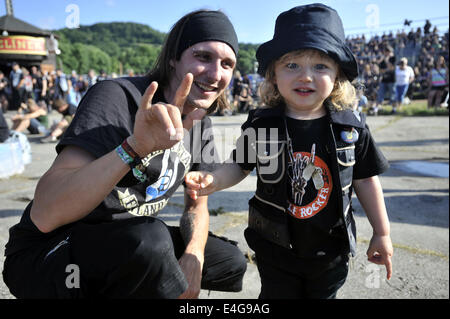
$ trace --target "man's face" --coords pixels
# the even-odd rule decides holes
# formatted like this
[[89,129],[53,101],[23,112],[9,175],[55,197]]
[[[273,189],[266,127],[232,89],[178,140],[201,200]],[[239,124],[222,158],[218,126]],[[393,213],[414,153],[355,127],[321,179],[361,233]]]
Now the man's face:
[[175,71],[168,88],[165,91],[165,95],[169,102],[173,99],[175,93],[184,77],[187,73],[192,73],[194,78],[190,93],[184,106],[188,108],[185,113],[189,112],[191,107],[208,109],[214,102],[224,91],[230,82],[232,77],[234,68],[236,64],[236,57],[234,52],[229,45],[218,41],[207,41],[198,43],[190,47],[183,52],[179,61],[171,61],[171,66],[174,67]]

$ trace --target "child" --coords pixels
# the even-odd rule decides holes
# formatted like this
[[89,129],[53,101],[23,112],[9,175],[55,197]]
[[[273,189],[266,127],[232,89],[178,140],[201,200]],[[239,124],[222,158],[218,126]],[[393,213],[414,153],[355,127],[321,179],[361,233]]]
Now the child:
[[352,110],[356,92],[350,83],[358,74],[355,58],[346,46],[342,23],[336,11],[320,3],[296,7],[283,13],[277,18],[274,39],[259,46],[256,56],[259,63],[258,73],[266,77],[262,92],[263,100],[268,107],[251,111],[247,120],[242,127],[244,131],[238,141],[230,162],[225,163],[213,173],[191,172],[185,178],[189,195],[194,198],[232,186],[242,180],[253,168],[257,168],[257,189],[249,204],[249,226],[245,231],[246,241],[255,252],[262,285],[259,298],[334,298],[347,277],[349,259],[355,255],[356,231],[351,206],[351,197],[353,187],[374,230],[367,253],[369,261],[386,266],[388,280],[392,274],[391,257],[393,252],[388,219],[378,175],[390,166],[373,141],[362,114]]

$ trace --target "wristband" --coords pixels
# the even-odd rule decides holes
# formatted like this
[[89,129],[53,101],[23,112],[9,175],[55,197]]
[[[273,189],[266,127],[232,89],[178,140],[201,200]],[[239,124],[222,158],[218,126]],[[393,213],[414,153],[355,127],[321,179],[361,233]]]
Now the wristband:
[[133,160],[133,161],[129,164],[132,169],[136,169],[144,174],[145,174],[146,167],[142,164],[142,161],[140,157],[128,143],[126,138],[121,145],[123,149]]
[[126,138],[121,145],[124,150],[133,158],[139,158],[139,156],[129,144],[128,143]]
[[[125,140],[123,144],[118,146],[115,150],[119,157],[125,164],[129,165],[135,178],[140,182],[144,182],[147,178],[144,172],[145,168],[142,164],[141,159],[129,145]],[[125,149],[127,147],[130,152],[129,154]],[[125,148],[124,149],[124,144],[125,144]],[[135,155],[137,156],[132,156]]]

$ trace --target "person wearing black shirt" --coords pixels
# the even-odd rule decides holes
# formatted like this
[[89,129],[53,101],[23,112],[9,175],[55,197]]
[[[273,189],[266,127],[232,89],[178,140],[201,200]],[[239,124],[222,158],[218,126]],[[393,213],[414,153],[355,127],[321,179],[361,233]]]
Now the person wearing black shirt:
[[5,118],[3,114],[3,111],[0,107],[0,143],[2,143],[8,139],[9,137],[9,128]]
[[345,36],[341,20],[335,10],[321,3],[294,7],[278,16],[273,39],[261,45],[256,54],[259,64],[258,73],[265,78],[261,95],[266,107],[250,111],[229,161],[213,172],[189,172],[185,179],[189,195],[195,198],[229,187],[239,182],[256,168],[257,184],[255,195],[250,199],[248,226],[244,234],[250,248],[254,250],[261,281],[260,299],[334,298],[347,277],[349,260],[356,254],[356,226],[353,216],[351,200],[353,188],[374,230],[367,254],[369,262],[385,265],[388,279],[393,275],[391,257],[393,253],[389,222],[378,176],[390,166],[373,140],[362,114],[352,109],[356,96],[351,82],[358,74],[356,59],[345,44]]
[[8,78],[6,77],[2,71],[0,71],[0,107],[4,113],[5,112],[7,111],[9,106],[10,90]]
[[72,121],[74,117],[77,110],[77,106],[70,103],[62,99],[56,99],[53,104],[53,106],[62,116],[61,120],[52,127],[49,134],[45,137],[41,139],[41,143],[49,143],[56,142],[64,133]]
[[[194,201],[185,195],[185,208],[178,227],[170,227],[155,217],[182,183],[185,174],[192,169],[212,170],[214,161],[204,158],[204,149],[214,150],[214,138],[201,133],[211,127],[211,121],[205,114],[226,106],[224,92],[230,81],[236,64],[238,41],[233,26],[227,17],[220,11],[199,10],[188,14],[179,20],[170,31],[154,69],[147,76],[102,81],[90,88],[79,105],[71,124],[56,147],[58,155],[54,163],[38,184],[34,199],[25,210],[20,222],[10,229],[10,237],[5,250],[4,281],[14,296],[21,298],[197,298],[201,289],[228,291],[240,291],[246,267],[245,257],[233,242],[208,233],[209,216],[206,196]],[[201,135],[185,133],[198,130]]]
[[381,75],[376,100],[371,111],[375,115],[377,115],[380,107],[382,108],[383,102],[387,94],[390,102],[394,102],[394,95],[395,73],[395,57],[393,54],[393,48],[387,47],[383,56],[379,64],[380,70]]

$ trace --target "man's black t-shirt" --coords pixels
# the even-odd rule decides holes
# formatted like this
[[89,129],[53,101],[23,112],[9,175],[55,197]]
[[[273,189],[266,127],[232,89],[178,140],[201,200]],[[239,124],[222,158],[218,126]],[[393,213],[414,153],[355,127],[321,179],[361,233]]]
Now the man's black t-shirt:
[[393,70],[387,70],[383,73],[382,78],[382,82],[385,83],[394,83],[395,81],[395,71]]
[[75,115],[76,112],[78,107],[76,105],[69,103],[67,109],[62,112],[63,117],[67,116],[71,116]]
[[36,74],[32,74],[31,76],[33,80],[35,80],[34,86],[33,84],[34,89],[38,90],[42,90],[43,86],[43,83],[42,76],[40,76]]
[[[98,207],[81,220],[84,222],[95,223],[137,216],[155,216],[167,203],[169,199],[181,184],[186,173],[191,170],[203,170],[212,171],[218,162],[211,127],[211,120],[207,117],[196,123],[183,140],[167,150],[153,152],[143,159],[146,170],[147,180],[142,183],[135,179],[131,171],[119,182]],[[98,83],[87,92],[77,109],[76,115],[56,148],[58,154],[68,145],[77,146],[87,151],[95,157],[99,158],[112,151],[132,134],[137,106],[131,95],[127,93],[114,81],[106,80]],[[5,253],[9,254],[31,245],[41,234],[29,218],[30,204],[25,211],[19,224],[10,229],[10,240]],[[166,102],[163,95],[159,90],[153,98],[153,102]]]

